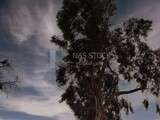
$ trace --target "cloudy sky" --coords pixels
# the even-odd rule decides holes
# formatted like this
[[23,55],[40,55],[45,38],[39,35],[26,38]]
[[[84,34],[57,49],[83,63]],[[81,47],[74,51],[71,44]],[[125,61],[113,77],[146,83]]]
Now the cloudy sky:
[[[60,9],[62,0],[0,0],[0,61],[7,58],[11,59],[16,66],[15,73],[19,73],[21,81],[19,89],[14,92],[10,93],[8,98],[6,100],[6,96],[2,91],[0,98],[0,120],[74,120],[73,114],[67,106],[63,103],[59,104],[60,95],[64,91],[57,87],[55,83],[55,69],[51,69],[49,63],[49,51],[52,50],[52,51],[57,49],[56,46],[50,43],[51,36],[55,34],[62,34],[56,25],[56,12]],[[116,0],[118,8],[117,14],[114,18],[114,22],[115,22],[117,26],[122,24],[123,21],[131,17],[135,17],[149,19],[153,21],[153,30],[148,38],[148,43],[152,49],[157,49],[160,45],[159,35],[160,33],[160,0]],[[149,111],[145,111],[145,110],[141,105],[142,98],[146,96],[139,93],[125,96],[132,101],[136,112],[132,115],[127,116],[123,115],[124,120],[160,120],[160,116],[155,113],[154,105],[155,99],[151,95],[146,97],[152,98],[152,102]]]

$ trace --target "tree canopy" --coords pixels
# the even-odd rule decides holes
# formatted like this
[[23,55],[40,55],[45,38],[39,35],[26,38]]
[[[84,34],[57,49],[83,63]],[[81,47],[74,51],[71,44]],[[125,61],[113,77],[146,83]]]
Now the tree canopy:
[[[117,7],[113,0],[64,0],[61,10],[57,14],[57,23],[63,34],[62,36],[53,36],[51,41],[57,45],[62,49],[66,50],[67,54],[63,59],[66,65],[59,65],[59,69],[57,71],[57,83],[59,87],[67,86],[66,90],[62,95],[61,102],[64,101],[68,104],[74,113],[75,116],[80,120],[121,120],[121,111],[124,110],[127,115],[134,112],[131,102],[122,96],[124,95],[134,93],[139,91],[143,93],[146,91],[151,94],[159,98],[160,88],[160,54],[159,50],[154,50],[149,47],[146,41],[149,32],[151,31],[152,21],[138,18],[131,18],[123,23],[122,27],[114,27],[110,18],[116,13]],[[129,90],[125,91],[120,87],[120,83],[124,81],[136,83],[136,87]],[[148,98],[141,102],[145,108],[148,108],[149,102]],[[157,102],[156,108],[158,113],[160,113],[160,108]]]

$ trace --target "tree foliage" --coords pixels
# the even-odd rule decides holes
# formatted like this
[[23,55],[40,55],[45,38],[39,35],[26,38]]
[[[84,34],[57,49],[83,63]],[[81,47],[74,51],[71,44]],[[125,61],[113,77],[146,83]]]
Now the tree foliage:
[[[62,8],[57,14],[57,23],[63,34],[62,38],[58,36],[53,36],[51,41],[63,49],[67,51],[67,55],[62,60],[67,64],[63,65],[59,65],[59,69],[57,71],[57,82],[60,87],[67,85],[67,89],[62,95],[61,102],[64,101],[68,104],[73,111],[76,117],[80,120],[121,120],[121,111],[124,110],[127,115],[134,112],[131,103],[123,97],[126,94],[134,93],[139,91],[143,93],[147,91],[159,98],[160,86],[160,54],[159,50],[152,50],[146,42],[149,31],[151,31],[152,21],[136,18],[131,18],[123,23],[122,27],[114,27],[111,22],[111,18],[116,12],[117,8],[113,0],[64,0]],[[136,83],[137,86],[127,91],[123,91],[119,84],[124,81]],[[149,101],[145,99],[142,103],[146,109],[148,109]],[[91,53],[95,55],[98,53],[106,53],[100,57],[91,56]],[[75,54],[82,54],[78,57],[75,57]],[[159,111],[159,107],[157,103],[157,114]],[[89,65],[86,63],[92,63]],[[115,64],[110,64],[114,62]]]
[[8,59],[0,61],[0,90],[6,93],[8,97],[8,92],[14,88],[17,87],[18,83],[19,83],[19,79],[17,75],[11,75],[11,73],[13,70],[13,66],[11,62],[12,61],[10,61]]

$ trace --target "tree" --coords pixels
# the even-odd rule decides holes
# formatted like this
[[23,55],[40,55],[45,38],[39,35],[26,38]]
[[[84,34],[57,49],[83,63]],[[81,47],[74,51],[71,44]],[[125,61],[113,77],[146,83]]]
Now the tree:
[[[145,41],[147,38],[149,31],[151,31],[152,21],[136,18],[132,18],[127,21],[120,27],[115,28],[115,27],[111,21],[111,18],[115,13],[117,9],[113,0],[64,0],[62,8],[57,14],[57,23],[63,34],[62,37],[54,35],[51,41],[57,45],[62,49],[66,50],[67,53],[63,60],[66,64],[60,65],[57,71],[57,82],[59,87],[67,86],[67,90],[61,95],[61,102],[64,101],[68,104],[74,113],[75,116],[80,120],[121,120],[121,111],[124,110],[127,115],[134,112],[131,104],[128,100],[124,98],[124,95],[134,93],[139,91],[143,93],[146,91],[158,97],[160,90],[160,62],[158,50],[152,50]],[[137,84],[136,87],[124,92],[123,89],[119,84],[126,80],[128,83],[133,82]],[[144,99],[143,104],[147,109],[149,104],[149,99]],[[157,102],[157,112],[160,113],[159,107]]]
[[[7,58],[6,60],[0,61],[0,90],[6,93],[8,97],[8,92],[14,88],[18,86],[17,85],[19,81],[19,79],[17,75],[14,75],[14,76],[10,74],[10,71],[13,71],[13,66],[11,62],[11,60],[10,62]],[[14,77],[14,79],[12,78],[10,77]]]

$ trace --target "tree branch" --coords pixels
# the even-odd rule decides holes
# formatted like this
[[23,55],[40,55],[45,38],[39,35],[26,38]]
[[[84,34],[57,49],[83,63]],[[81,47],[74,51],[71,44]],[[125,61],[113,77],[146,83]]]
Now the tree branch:
[[116,96],[124,95],[125,94],[129,94],[140,91],[140,90],[144,90],[148,88],[144,88],[140,87],[142,88],[137,88],[127,91],[120,91],[111,96],[110,97],[108,101],[108,102],[105,103],[104,106],[106,109],[110,104],[110,103],[114,98]]
[[129,94],[140,91],[140,90],[144,90],[148,88],[139,87],[141,88],[137,88],[127,91],[120,91],[116,93],[115,92],[115,96],[117,96],[125,94]]
[[101,80],[104,74],[105,70],[106,67],[108,62],[106,58],[105,57],[104,61],[101,71],[99,75],[98,79]]
[[118,74],[114,71],[112,69],[109,64],[109,62],[107,62],[107,65],[111,72],[117,76],[118,78]]

